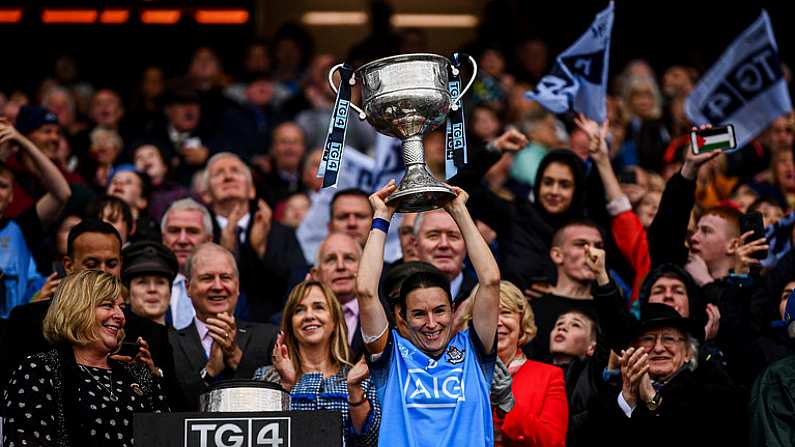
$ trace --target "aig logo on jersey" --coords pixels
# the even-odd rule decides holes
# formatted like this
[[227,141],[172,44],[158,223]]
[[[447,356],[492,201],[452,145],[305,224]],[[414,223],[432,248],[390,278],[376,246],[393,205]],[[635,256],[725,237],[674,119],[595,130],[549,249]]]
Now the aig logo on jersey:
[[290,417],[274,417],[272,418],[209,418],[185,419],[185,447],[253,447],[257,446],[278,447],[290,447]]
[[438,370],[432,375],[422,368],[413,368],[408,370],[408,376],[403,389],[404,400],[407,408],[456,408],[457,402],[465,400],[464,384],[462,379],[463,375],[463,368],[455,368]]

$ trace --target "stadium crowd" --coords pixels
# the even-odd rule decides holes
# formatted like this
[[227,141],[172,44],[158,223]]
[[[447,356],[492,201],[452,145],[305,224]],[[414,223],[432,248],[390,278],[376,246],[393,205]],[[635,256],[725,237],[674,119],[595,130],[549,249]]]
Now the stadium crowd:
[[[134,412],[197,411],[199,395],[220,380],[236,378],[274,381],[291,393],[293,410],[331,409],[341,412],[345,445],[429,445],[568,446],[605,445],[794,445],[793,416],[795,251],[790,250],[795,223],[795,115],[781,116],[747,146],[731,153],[693,154],[684,102],[701,76],[695,67],[676,65],[657,73],[646,60],[636,60],[612,70],[605,124],[575,114],[555,115],[524,96],[550,68],[551,56],[542,38],[527,38],[507,47],[479,41],[469,49],[481,68],[464,105],[471,163],[448,181],[457,197],[440,209],[418,214],[396,214],[384,201],[394,184],[336,190],[320,222],[310,211],[323,192],[316,174],[335,98],[325,79],[339,56],[312,53],[307,33],[292,24],[269,39],[248,44],[241,73],[225,73],[223,56],[210,47],[197,48],[183,74],[168,80],[161,66],[145,66],[133,92],[61,76],[43,76],[36,92],[0,86],[0,385],[2,389],[3,445],[132,445]],[[385,55],[431,51],[422,29],[406,29],[360,42],[344,59],[355,66]],[[381,137],[368,123],[350,118],[345,144],[376,159]],[[433,175],[444,178],[444,128],[425,136],[426,159]],[[303,226],[325,234],[312,258],[296,236]],[[391,222],[399,240],[401,259],[386,263],[383,248]],[[753,211],[761,213],[767,237],[755,239],[744,223]]]

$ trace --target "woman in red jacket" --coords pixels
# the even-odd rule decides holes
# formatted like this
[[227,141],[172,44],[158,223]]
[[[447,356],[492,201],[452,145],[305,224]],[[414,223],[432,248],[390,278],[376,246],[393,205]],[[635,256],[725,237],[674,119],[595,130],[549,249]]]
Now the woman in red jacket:
[[[537,334],[532,309],[521,291],[509,281],[501,281],[500,292],[500,313],[497,334],[497,351],[499,359],[508,369],[512,377],[513,407],[507,414],[497,408],[494,409],[495,446],[565,446],[568,423],[568,408],[564,377],[561,369],[554,366],[526,359],[521,348]],[[468,321],[471,313],[464,318]]]

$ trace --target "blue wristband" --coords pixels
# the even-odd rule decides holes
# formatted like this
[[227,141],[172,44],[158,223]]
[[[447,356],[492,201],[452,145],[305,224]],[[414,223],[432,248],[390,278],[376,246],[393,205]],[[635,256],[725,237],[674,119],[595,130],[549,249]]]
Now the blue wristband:
[[380,230],[384,232],[384,233],[388,233],[390,224],[390,222],[385,219],[376,217],[372,220],[371,230]]

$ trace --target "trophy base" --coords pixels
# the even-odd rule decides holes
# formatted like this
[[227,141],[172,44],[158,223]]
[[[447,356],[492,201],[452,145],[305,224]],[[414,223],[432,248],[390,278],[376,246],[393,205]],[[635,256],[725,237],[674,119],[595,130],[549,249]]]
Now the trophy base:
[[386,199],[386,204],[396,203],[396,212],[403,213],[430,211],[441,207],[456,197],[455,193],[448,187],[433,177],[427,170],[424,163],[407,165],[407,170],[397,190]]

